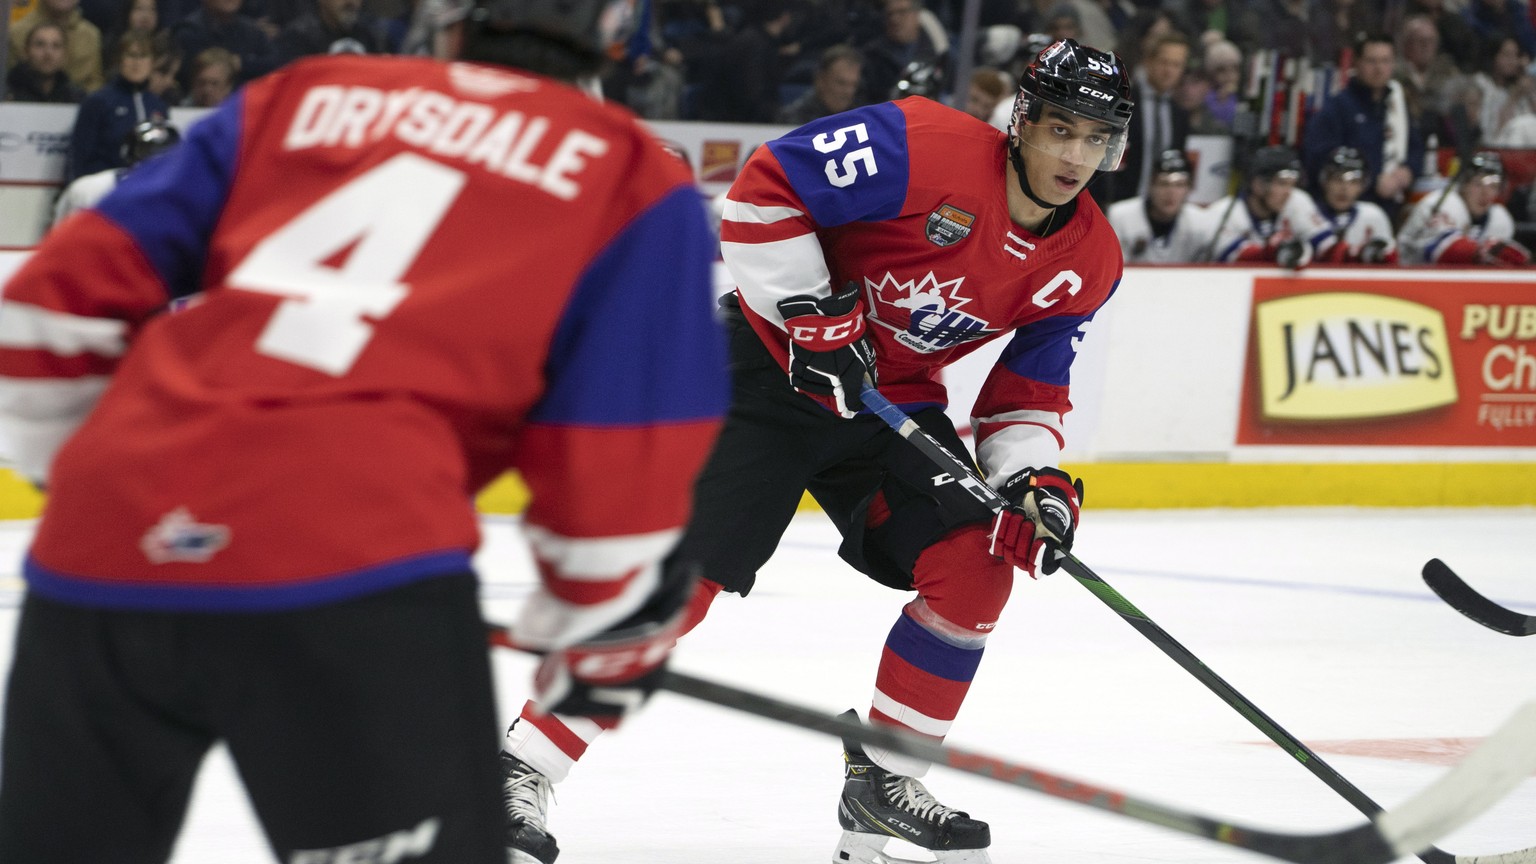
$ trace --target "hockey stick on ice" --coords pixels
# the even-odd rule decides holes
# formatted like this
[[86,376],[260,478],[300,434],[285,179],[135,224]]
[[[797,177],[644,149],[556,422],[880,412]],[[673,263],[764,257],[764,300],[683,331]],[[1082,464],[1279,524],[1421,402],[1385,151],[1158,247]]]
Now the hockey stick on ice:
[[1522,614],[1495,603],[1471,587],[1448,566],[1439,559],[1432,559],[1424,565],[1422,573],[1424,580],[1435,593],[1456,610],[1476,622],[1496,631],[1518,637],[1536,634],[1536,616]]
[[[1059,555],[1060,566],[1161,650],[1362,813],[1374,819],[1384,809],[1208,667],[1203,662],[1073,555]],[[888,425],[936,462],[983,504],[995,511],[1008,503],[982,479],[971,464],[953,454],[925,432],[911,418],[866,382],[861,394],[863,402]],[[1536,847],[1490,856],[1457,856],[1429,845],[1416,856],[1428,864],[1536,864]]]
[[[1536,702],[1528,703],[1472,753],[1428,787],[1393,811],[1378,811],[1369,822],[1334,832],[1306,834],[1275,832],[1215,818],[1018,763],[941,744],[894,727],[868,725],[753,692],[674,671],[665,672],[660,686],[663,690],[755,716],[919,758],[959,771],[1250,851],[1301,864],[1387,864],[1426,846],[1485,811],[1536,770]],[[518,649],[506,628],[491,627],[491,644]]]

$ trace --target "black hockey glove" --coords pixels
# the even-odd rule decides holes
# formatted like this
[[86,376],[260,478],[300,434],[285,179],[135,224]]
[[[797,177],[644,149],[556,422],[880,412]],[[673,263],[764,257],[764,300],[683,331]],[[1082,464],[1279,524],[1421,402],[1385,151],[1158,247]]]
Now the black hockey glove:
[[1279,266],[1286,269],[1299,270],[1311,263],[1313,250],[1310,244],[1302,239],[1293,237],[1273,244],[1274,259]]
[[1389,241],[1384,238],[1372,238],[1362,245],[1359,255],[1359,262],[1365,264],[1380,264],[1389,263]]
[[615,728],[627,713],[641,706],[660,685],[670,653],[677,640],[685,608],[697,580],[694,568],[663,565],[662,584],[641,609],[617,624],[583,642],[545,656],[535,675],[536,703],[545,712],[586,717],[604,728]]
[[1081,480],[1074,480],[1065,472],[1052,468],[1022,470],[1008,479],[998,491],[1011,504],[997,513],[991,537],[991,553],[1035,578],[1037,570],[1047,576],[1059,568],[1055,550],[1070,551],[1079,519],[1083,488]]
[[777,307],[784,318],[789,337],[789,375],[792,387],[844,418],[853,418],[864,406],[859,394],[866,374],[876,383],[875,357],[867,336],[858,283],[851,282],[840,292],[822,299],[811,295],[797,295],[780,300]]

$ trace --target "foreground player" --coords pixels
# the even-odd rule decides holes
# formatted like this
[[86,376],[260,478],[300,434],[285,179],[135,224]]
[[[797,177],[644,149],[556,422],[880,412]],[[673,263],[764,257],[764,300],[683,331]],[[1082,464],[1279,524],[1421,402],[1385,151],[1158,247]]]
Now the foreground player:
[[670,624],[693,588],[684,573],[659,566],[687,520],[692,482],[714,439],[728,394],[722,335],[710,311],[712,236],[689,173],[627,114],[524,66],[571,78],[597,68],[595,44],[575,22],[595,22],[599,4],[578,8],[492,0],[443,35],[475,63],[342,56],[303,60],[250,85],[190,130],[180,147],[137,168],[101,203],[62,222],[4,290],[0,327],[0,407],[17,463],[50,494],[24,569],[28,584],[7,695],[0,790],[0,861],[33,864],[154,864],[169,858],[201,760],[216,740],[227,744],[273,851],[284,864],[382,860],[445,864],[505,862],[492,683],[470,556],[479,542],[473,494],[507,468],[519,468],[533,495],[526,528],[544,583],[524,609],[517,635],[549,653],[540,671],[547,705],[609,724],[644,694],[671,644]]
[[1506,175],[1501,157],[1494,150],[1475,153],[1458,172],[1452,184],[1442,192],[1420,199],[1404,224],[1398,237],[1405,264],[1436,264],[1520,267],[1531,263],[1531,252],[1514,239],[1515,225],[1512,215],[1498,200],[1504,190]]
[[[686,622],[695,624],[719,590],[748,594],[808,488],[843,533],[842,558],[873,579],[917,596],[902,609],[884,647],[869,718],[942,740],[957,714],[1012,586],[1015,566],[1032,576],[1055,569],[1049,549],[1072,545],[1081,488],[1057,468],[1075,337],[1115,288],[1123,270],[1119,243],[1092,198],[1079,194],[1096,173],[1118,165],[1132,108],[1126,72],[1115,56],[1062,40],[1041,52],[1022,77],[1009,136],[970,116],[919,97],[870,106],[815,121],[758,149],[727,196],[722,227],[723,255],[739,289],[724,303],[731,327],[734,400],[720,441],[696,489],[697,506],[678,554],[703,562],[705,577]],[[929,766],[895,754],[849,747],[839,818],[845,830],[833,859],[842,864],[873,864],[887,838],[900,835],[948,862],[988,862],[989,826],[937,801],[917,779]],[[973,410],[981,467],[1016,507],[995,518],[876,417],[861,411],[859,387],[866,374],[957,454],[965,450],[946,414],[938,369],[994,339],[1009,339]],[[592,724],[529,709],[508,734],[508,800],[522,861],[552,862],[557,849],[544,824],[548,783],[563,777],[599,731]]]

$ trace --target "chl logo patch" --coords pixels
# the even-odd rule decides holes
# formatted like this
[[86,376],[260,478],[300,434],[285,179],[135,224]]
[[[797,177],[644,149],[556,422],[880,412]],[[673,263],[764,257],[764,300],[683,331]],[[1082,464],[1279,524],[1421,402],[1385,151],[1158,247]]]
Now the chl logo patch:
[[141,549],[152,563],[159,564],[174,562],[191,563],[206,563],[216,553],[228,545],[231,531],[227,526],[197,522],[186,508],[182,507],[165,514],[157,524],[148,530],[141,540]]
[[970,233],[976,217],[951,205],[945,204],[929,215],[926,225],[926,236],[929,241],[940,247],[948,247],[965,239]]

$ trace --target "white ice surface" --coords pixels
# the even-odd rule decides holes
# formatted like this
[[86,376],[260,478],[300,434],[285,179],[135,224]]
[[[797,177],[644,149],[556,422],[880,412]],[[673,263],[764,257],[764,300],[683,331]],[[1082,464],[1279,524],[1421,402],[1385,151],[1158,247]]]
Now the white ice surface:
[[[1077,546],[1078,555],[1138,607],[1290,732],[1319,749],[1327,762],[1385,807],[1403,801],[1444,770],[1420,759],[1330,754],[1329,741],[1392,747],[1392,741],[1420,741],[1421,749],[1457,752],[1452,739],[1479,739],[1536,692],[1536,640],[1499,635],[1464,619],[1434,597],[1417,575],[1425,559],[1440,556],[1489,597],[1536,614],[1536,510],[1350,510],[1098,512],[1088,510]],[[1019,580],[949,743],[1183,807],[1272,829],[1313,833],[1357,824],[1364,818],[1063,572],[1038,581]],[[563,849],[559,864],[777,864],[830,861],[841,772],[840,747],[831,739],[664,694],[624,728],[597,743],[558,791],[551,822]],[[835,558],[835,532],[823,518],[799,518],[748,599],[725,594],[676,654],[676,668],[835,712],[851,707],[866,710],[882,641],[906,596],[878,587]],[[945,769],[934,769],[927,784],[943,800],[992,823],[996,864],[1246,863],[1266,858]],[[227,758],[217,750],[206,763],[173,864],[273,864]],[[533,579],[514,520],[489,520],[480,557],[487,616],[510,621]],[[1535,777],[1489,813],[1438,844],[1459,854],[1495,853],[1536,845]],[[16,562],[31,530],[27,523],[0,523],[0,664],[8,668],[19,588]],[[512,717],[525,694],[529,661],[500,650],[496,659],[503,712]]]

